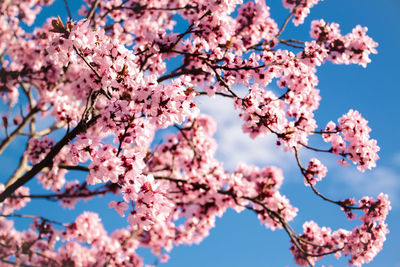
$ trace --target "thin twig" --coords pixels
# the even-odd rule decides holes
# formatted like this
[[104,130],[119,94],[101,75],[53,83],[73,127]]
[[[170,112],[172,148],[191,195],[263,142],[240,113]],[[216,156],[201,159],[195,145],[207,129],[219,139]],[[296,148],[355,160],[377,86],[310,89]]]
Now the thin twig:
[[47,222],[55,224],[64,226],[68,226],[70,224],[64,223],[62,223],[54,220],[48,219],[44,217],[35,215],[21,214],[0,214],[0,217],[6,217],[4,218],[11,217],[26,218],[35,219],[39,219],[45,222]]
[[306,148],[317,152],[321,152],[332,153],[333,149],[331,148],[326,150],[322,149],[318,149],[318,148],[311,147],[303,143],[298,143],[301,145]]
[[68,15],[69,19],[72,20],[72,16],[71,11],[69,7],[68,2],[67,0],[64,0],[64,2]]
[[178,129],[181,133],[184,138],[188,143],[190,147],[193,151],[197,160],[201,160],[201,156],[197,151],[193,143],[187,136],[184,131],[186,129],[183,129],[177,125],[175,123],[174,127]]
[[287,18],[285,20],[282,26],[279,31],[275,36],[275,38],[280,38],[278,37],[282,34],[286,27],[288,23],[294,14],[295,14],[296,8],[294,8]]
[[100,75],[97,71],[98,70],[94,69],[92,65],[88,62],[86,58],[81,51],[79,51],[74,45],[73,48],[78,55],[78,56],[82,58],[82,59],[91,70],[92,70],[99,80],[100,82],[102,78]]
[[295,156],[297,164],[300,169],[302,174],[309,185],[315,194],[324,200],[340,206],[346,209],[362,209],[359,207],[346,205],[343,201],[336,201],[328,198],[317,190],[316,188],[311,182],[307,176],[307,169],[303,167],[300,161],[299,155],[298,151],[296,147],[293,147],[295,152]]
[[100,0],[95,0],[95,1],[92,5],[87,15],[86,19],[88,20],[92,20],[94,16],[96,10],[100,2]]
[[279,42],[284,44],[288,46],[294,47],[295,48],[304,49],[304,46],[303,46],[292,44],[284,40],[279,40]]
[[285,40],[279,40],[281,41],[290,42],[288,43],[292,42],[294,43],[303,44],[304,46],[305,42],[305,41],[298,40],[292,39],[287,39]]
[[212,69],[216,76],[218,81],[226,88],[228,92],[232,94],[232,96],[237,97],[235,98],[240,98],[236,93],[232,91],[230,87],[226,82],[219,74],[215,68],[215,67],[210,64],[211,63],[205,62],[208,66]]
[[37,195],[13,195],[9,197],[15,199],[25,198],[38,199],[57,200],[61,200],[65,198],[83,198],[90,197],[98,195],[103,195],[111,191],[109,189],[106,189],[102,190],[97,190],[84,193],[70,194],[63,193],[59,194]]

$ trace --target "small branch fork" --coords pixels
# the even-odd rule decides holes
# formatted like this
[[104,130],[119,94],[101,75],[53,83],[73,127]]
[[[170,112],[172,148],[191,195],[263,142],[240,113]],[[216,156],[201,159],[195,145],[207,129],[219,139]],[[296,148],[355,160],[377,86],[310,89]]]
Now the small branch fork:
[[114,11],[118,10],[127,9],[131,10],[137,13],[143,11],[147,10],[162,11],[176,11],[184,9],[195,9],[199,7],[188,4],[182,7],[170,7],[172,8],[164,7],[151,7],[145,6],[147,5],[142,6],[138,4],[130,7],[128,6],[124,6],[124,4],[128,2],[128,0],[124,0],[120,5],[116,6],[113,7],[107,10],[101,17],[101,19],[103,19],[108,15]]
[[[55,194],[51,194],[29,195],[14,195],[10,196],[10,198],[17,199],[25,198],[38,199],[44,199],[53,201],[57,201],[68,198],[84,198],[96,196],[100,196],[104,195],[113,191],[109,185],[111,184],[106,184],[98,188],[91,191],[90,191],[86,187],[86,183],[84,183],[84,184],[80,186],[79,190],[85,189],[85,191],[81,192],[78,191],[77,193],[71,192],[67,192]],[[80,166],[69,166],[72,167],[82,167]]]
[[336,201],[329,198],[324,195],[318,191],[314,185],[311,182],[307,175],[310,172],[305,168],[303,167],[300,161],[299,153],[297,148],[295,146],[294,148],[296,161],[299,168],[301,172],[308,184],[311,188],[315,194],[324,200],[337,205],[341,206],[343,209],[348,210],[357,209],[361,209],[360,207],[354,206],[350,206],[346,204],[346,201]]

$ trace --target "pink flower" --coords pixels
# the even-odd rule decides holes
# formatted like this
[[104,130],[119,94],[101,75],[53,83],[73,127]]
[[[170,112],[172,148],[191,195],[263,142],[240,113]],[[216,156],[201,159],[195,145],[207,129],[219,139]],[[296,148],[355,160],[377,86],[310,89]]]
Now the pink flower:
[[125,202],[117,201],[119,202],[111,201],[108,206],[110,207],[108,208],[113,208],[119,213],[121,217],[125,217],[124,211],[128,209],[130,207]]
[[320,181],[325,177],[328,170],[318,159],[314,158],[313,157],[310,161],[306,171],[306,177],[307,177],[304,182],[308,186],[310,182],[313,185],[315,185],[317,181]]

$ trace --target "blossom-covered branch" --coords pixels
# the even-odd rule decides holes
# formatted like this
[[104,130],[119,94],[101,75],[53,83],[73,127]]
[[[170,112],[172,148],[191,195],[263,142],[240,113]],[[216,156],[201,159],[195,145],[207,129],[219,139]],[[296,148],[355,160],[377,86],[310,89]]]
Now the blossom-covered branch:
[[[377,141],[371,138],[367,120],[357,111],[351,110],[335,121],[320,127],[315,116],[321,99],[318,83],[317,69],[325,63],[367,65],[378,46],[367,34],[367,29],[358,25],[350,33],[342,35],[337,24],[320,20],[311,22],[310,40],[282,39],[289,23],[300,26],[318,0],[282,0],[283,6],[289,10],[285,20],[278,23],[270,16],[270,9],[264,1],[187,1],[85,0],[77,18],[73,18],[68,2],[64,1],[69,18],[65,23],[57,14],[29,33],[21,24],[32,25],[42,6],[52,4],[51,0],[18,0],[0,2],[0,75],[0,95],[4,100],[5,112],[2,117],[5,136],[0,145],[0,154],[5,155],[6,147],[13,142],[25,142],[25,147],[16,170],[4,184],[0,184],[0,261],[5,265],[34,266],[143,266],[143,261],[135,251],[141,247],[148,247],[163,263],[169,259],[167,254],[174,246],[201,242],[215,225],[216,217],[221,216],[230,208],[237,211],[252,210],[262,224],[271,229],[282,229],[287,233],[296,264],[314,266],[317,260],[331,254],[350,256],[349,263],[359,266],[372,260],[381,249],[388,231],[385,220],[390,208],[388,197],[383,193],[374,198],[332,200],[317,190],[316,183],[325,177],[328,169],[318,158],[311,158],[305,166],[300,156],[302,149],[314,154],[329,153],[337,156],[339,165],[355,164],[360,172],[374,168],[379,157]],[[277,145],[296,157],[300,177],[320,199],[339,205],[348,219],[358,219],[362,222],[352,230],[339,229],[334,231],[311,221],[303,223],[303,234],[298,234],[289,224],[300,212],[280,190],[284,178],[282,170],[275,166],[256,167],[241,162],[234,171],[228,171],[215,157],[218,142],[213,137],[217,126],[212,117],[202,114],[196,100],[200,97],[227,97],[237,111],[243,132],[254,138],[273,135]],[[108,206],[122,217],[129,217],[126,227],[107,234],[97,213],[84,211],[74,222],[66,224],[40,216],[14,213],[36,199],[56,200],[64,207],[73,209],[77,201],[114,194]],[[30,230],[20,232],[13,227],[11,218],[26,217],[34,220]],[[34,193],[27,182],[37,180],[47,193]],[[311,138],[319,138],[329,144],[328,148],[316,147],[309,143]],[[154,137],[163,129],[172,130],[154,145]],[[84,178],[72,180],[67,174],[79,170]],[[177,18],[187,21],[186,27],[175,25]],[[19,93],[24,93],[28,101],[19,103]],[[174,69],[169,67],[168,62],[178,63]],[[56,131],[65,133],[58,141]],[[45,126],[35,125],[42,119]],[[278,90],[271,90],[275,82]]]

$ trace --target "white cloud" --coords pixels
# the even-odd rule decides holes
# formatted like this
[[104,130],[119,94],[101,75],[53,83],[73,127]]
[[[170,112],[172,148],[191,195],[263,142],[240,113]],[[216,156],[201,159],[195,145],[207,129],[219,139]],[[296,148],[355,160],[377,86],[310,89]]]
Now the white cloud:
[[[375,197],[382,192],[388,194],[393,206],[398,206],[400,199],[400,174],[393,169],[385,166],[375,168],[371,171],[367,171],[361,174],[355,167],[350,167],[338,169],[337,176],[338,180],[336,182],[342,185],[347,185],[340,187],[342,192],[330,192],[333,194],[346,194],[353,193],[357,199],[363,196],[370,196]],[[339,188],[336,185],[335,188]]]
[[232,99],[217,96],[216,98],[201,97],[198,102],[201,112],[213,116],[217,123],[217,132],[215,137],[218,143],[218,149],[216,158],[224,162],[225,169],[234,170],[239,162],[261,166],[275,165],[286,170],[290,168],[296,167],[293,155],[289,153],[285,153],[282,148],[275,146],[276,138],[272,135],[262,138],[251,139],[248,134],[244,134],[241,129],[242,121],[238,116],[239,112],[234,109]]
[[[215,136],[218,144],[218,148],[216,158],[224,162],[224,167],[228,170],[234,170],[239,162],[256,165],[261,167],[270,165],[274,165],[283,169],[285,177],[295,177],[292,181],[304,181],[298,178],[302,175],[298,172],[298,168],[293,154],[288,152],[284,152],[283,149],[276,146],[276,138],[272,135],[262,138],[251,139],[248,134],[244,134],[241,129],[242,121],[238,116],[238,112],[234,109],[232,99],[217,96],[216,98],[201,97],[197,102],[202,112],[213,116],[217,123],[217,132]],[[324,179],[329,179],[325,193],[334,199],[339,199],[353,196],[358,199],[364,196],[371,196],[375,197],[382,192],[388,194],[393,206],[400,204],[400,174],[392,167],[379,166],[371,171],[360,173],[355,166],[344,167],[340,166],[336,163],[337,158],[330,154],[316,153],[306,150],[301,150],[301,157],[305,166],[307,157],[318,157],[329,168],[328,177]],[[400,152],[394,156],[392,161],[395,165],[400,166]],[[289,175],[297,173],[299,175]]]
[[400,167],[400,153],[396,153],[393,157],[392,162],[399,167]]

